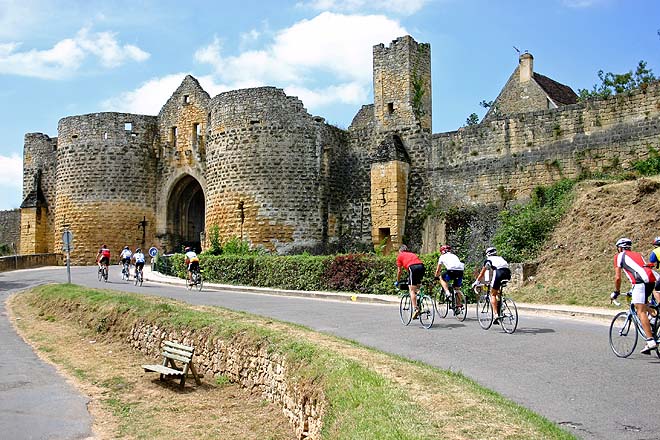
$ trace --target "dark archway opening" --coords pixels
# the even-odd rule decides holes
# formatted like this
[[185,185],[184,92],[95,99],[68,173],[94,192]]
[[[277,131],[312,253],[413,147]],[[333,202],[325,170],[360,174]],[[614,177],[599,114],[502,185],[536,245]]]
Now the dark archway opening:
[[201,235],[204,231],[205,223],[205,201],[203,189],[197,180],[191,176],[187,175],[180,180],[174,187],[169,197],[167,213],[168,218],[167,227],[172,251],[181,251],[182,247],[189,246],[193,247],[197,252],[201,251]]

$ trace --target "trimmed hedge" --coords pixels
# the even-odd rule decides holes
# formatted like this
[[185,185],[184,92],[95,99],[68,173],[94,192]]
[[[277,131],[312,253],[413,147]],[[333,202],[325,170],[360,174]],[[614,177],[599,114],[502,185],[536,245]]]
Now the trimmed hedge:
[[[399,290],[395,289],[393,284],[396,279],[396,255],[380,256],[369,254],[354,254],[326,256],[297,255],[293,256],[245,255],[228,254],[219,256],[204,254],[199,256],[205,280],[222,284],[243,285],[299,290],[340,291],[369,294],[399,294]],[[175,254],[170,256],[157,258],[157,268],[161,273],[186,278],[183,254]],[[439,255],[429,254],[420,256],[426,267],[425,281],[432,281]]]

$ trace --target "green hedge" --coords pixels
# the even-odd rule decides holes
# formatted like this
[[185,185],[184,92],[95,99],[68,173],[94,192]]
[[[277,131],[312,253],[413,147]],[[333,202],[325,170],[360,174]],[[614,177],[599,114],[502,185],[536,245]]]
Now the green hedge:
[[[200,264],[206,281],[215,283],[300,290],[340,291],[371,294],[399,294],[398,290],[392,285],[396,279],[396,255],[380,256],[369,254],[354,254],[326,256],[297,255],[293,256],[243,255],[228,254],[218,255],[200,254]],[[162,273],[184,278],[186,274],[183,254],[176,254],[166,257],[160,257],[157,262],[157,269]],[[420,255],[426,267],[425,281],[432,281],[435,270],[438,254]]]

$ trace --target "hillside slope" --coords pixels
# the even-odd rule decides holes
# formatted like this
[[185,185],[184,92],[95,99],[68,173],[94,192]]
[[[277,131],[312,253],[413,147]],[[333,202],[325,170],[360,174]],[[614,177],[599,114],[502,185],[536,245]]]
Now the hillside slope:
[[[619,237],[626,236],[633,240],[633,250],[640,252],[648,259],[654,237],[660,234],[660,176],[624,182],[608,183],[601,181],[585,181],[576,186],[574,202],[557,227],[538,258],[539,268],[536,277],[513,295],[516,299],[527,302],[576,304],[595,306],[609,305],[609,294],[613,289],[613,257],[616,251],[614,244]],[[629,288],[628,282],[624,280],[622,291]]]

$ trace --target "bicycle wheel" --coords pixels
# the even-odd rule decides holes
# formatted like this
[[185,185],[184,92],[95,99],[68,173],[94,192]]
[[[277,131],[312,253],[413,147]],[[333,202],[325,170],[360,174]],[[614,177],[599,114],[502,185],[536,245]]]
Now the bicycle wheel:
[[638,338],[638,333],[636,327],[628,313],[629,312],[621,311],[613,319],[610,326],[609,337],[610,346],[612,350],[617,357],[625,358],[631,355],[635,349]]
[[[466,320],[468,310],[467,303],[465,300],[465,296],[461,294],[461,305],[462,306],[458,307],[455,305],[458,301],[454,298],[454,316],[458,321],[462,322]],[[457,298],[459,294],[455,293],[454,294]]]
[[412,309],[411,302],[409,294],[405,294],[401,297],[400,304],[400,318],[403,325],[409,325],[412,319]]
[[434,312],[434,301],[432,297],[425,295],[421,297],[420,304],[420,312],[419,319],[421,324],[424,328],[429,329],[433,325],[435,313]]
[[103,277],[103,273],[101,268],[99,268],[98,273],[98,281],[101,282]]
[[510,334],[514,333],[517,327],[518,323],[518,315],[517,308],[515,302],[512,298],[506,297],[502,297],[501,306],[501,311],[499,320],[502,328],[505,332]]
[[108,270],[105,266],[103,269],[103,278],[104,282],[106,282],[107,284],[108,276]]
[[485,331],[491,327],[493,320],[493,313],[490,301],[489,295],[484,293],[485,294],[478,294],[477,298],[476,307],[476,314],[480,325]]
[[196,284],[196,286],[198,291],[201,291],[203,286],[203,279],[201,273],[197,275]]
[[440,289],[438,295],[437,294],[438,299],[434,302],[436,309],[437,315],[441,318],[445,318],[449,312],[450,306],[450,301],[447,297],[446,298],[442,289]]

